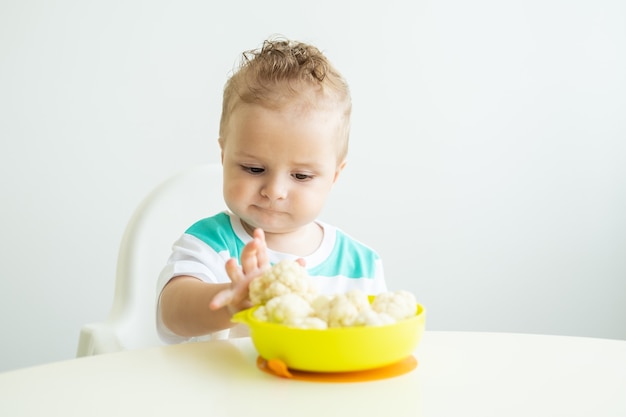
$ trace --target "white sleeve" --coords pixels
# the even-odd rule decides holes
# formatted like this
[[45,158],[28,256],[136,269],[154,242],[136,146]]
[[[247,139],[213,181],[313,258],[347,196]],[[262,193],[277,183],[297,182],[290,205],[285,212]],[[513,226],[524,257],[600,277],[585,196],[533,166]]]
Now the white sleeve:
[[191,340],[172,333],[162,322],[160,311],[160,296],[163,289],[170,280],[177,276],[187,275],[195,277],[205,282],[214,283],[226,283],[231,281],[225,270],[225,264],[230,256],[228,252],[219,253],[199,239],[185,233],[173,244],[172,253],[158,278],[156,292],[157,296],[156,321],[157,333],[162,340],[167,343],[178,343]]

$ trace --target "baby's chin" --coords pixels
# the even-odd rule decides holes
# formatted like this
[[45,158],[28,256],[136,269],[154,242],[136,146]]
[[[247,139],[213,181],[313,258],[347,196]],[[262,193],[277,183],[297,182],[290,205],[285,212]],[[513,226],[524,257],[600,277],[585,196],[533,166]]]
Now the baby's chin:
[[251,215],[241,215],[239,216],[247,232],[252,233],[252,231],[258,228],[262,229],[265,233],[287,233],[294,230],[298,230],[299,226],[295,225],[291,221],[291,217],[288,213],[280,212],[272,212],[255,210]]
[[252,235],[255,229],[262,229],[266,234],[270,234],[283,233],[284,228],[279,225],[274,224],[244,217],[240,216],[241,221],[244,229],[248,234]]
[[298,231],[305,226],[300,225],[286,224],[280,224],[263,222],[247,221],[242,218],[242,223],[244,228],[248,234],[252,235],[255,229],[259,228],[263,230],[265,235],[284,235],[293,233]]

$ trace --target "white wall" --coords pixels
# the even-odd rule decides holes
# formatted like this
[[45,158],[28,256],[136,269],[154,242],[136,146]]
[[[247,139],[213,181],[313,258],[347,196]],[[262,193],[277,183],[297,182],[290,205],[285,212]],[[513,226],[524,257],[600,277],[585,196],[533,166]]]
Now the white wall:
[[105,318],[111,303],[117,249],[125,224],[138,202],[154,184],[189,164],[218,160],[216,143],[221,89],[241,50],[257,47],[264,38],[276,32],[319,45],[346,75],[353,89],[354,111],[351,158],[324,217],[379,249],[385,260],[389,287],[411,289],[428,309],[429,329],[532,332],[626,339],[626,79],[626,10],[620,0],[432,1],[232,1],[218,5],[205,1],[5,1],[0,2],[0,321],[0,371],[74,357],[80,325]]

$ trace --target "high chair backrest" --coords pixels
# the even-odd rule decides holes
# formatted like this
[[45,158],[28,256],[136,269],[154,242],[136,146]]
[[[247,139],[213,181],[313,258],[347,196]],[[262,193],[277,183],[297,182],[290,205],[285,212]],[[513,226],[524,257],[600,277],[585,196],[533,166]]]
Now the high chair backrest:
[[81,329],[77,353],[78,357],[102,353],[156,346],[163,344],[157,336],[155,322],[156,282],[160,272],[170,254],[172,244],[194,222],[226,209],[222,192],[222,167],[218,163],[195,166],[169,178],[155,188],[141,203],[132,216],[123,235],[118,257],[113,304],[109,316],[103,321],[84,325]]

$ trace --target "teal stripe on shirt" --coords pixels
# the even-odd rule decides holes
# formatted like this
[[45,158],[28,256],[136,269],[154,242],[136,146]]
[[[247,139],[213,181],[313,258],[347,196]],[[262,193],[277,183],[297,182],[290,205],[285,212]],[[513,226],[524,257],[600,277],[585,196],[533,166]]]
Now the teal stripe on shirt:
[[315,276],[334,276],[341,275],[350,278],[374,278],[376,274],[376,267],[379,257],[376,253],[366,246],[356,241],[349,238],[342,232],[338,230],[336,234],[336,241],[332,252],[326,260],[320,265],[309,270],[310,275]]
[[[218,253],[226,251],[230,253],[230,256],[240,260],[241,254],[244,244],[236,235],[232,227],[229,215],[225,211],[211,217],[200,220],[187,229],[186,233],[195,237],[206,243]],[[233,249],[237,253],[231,253]]]

